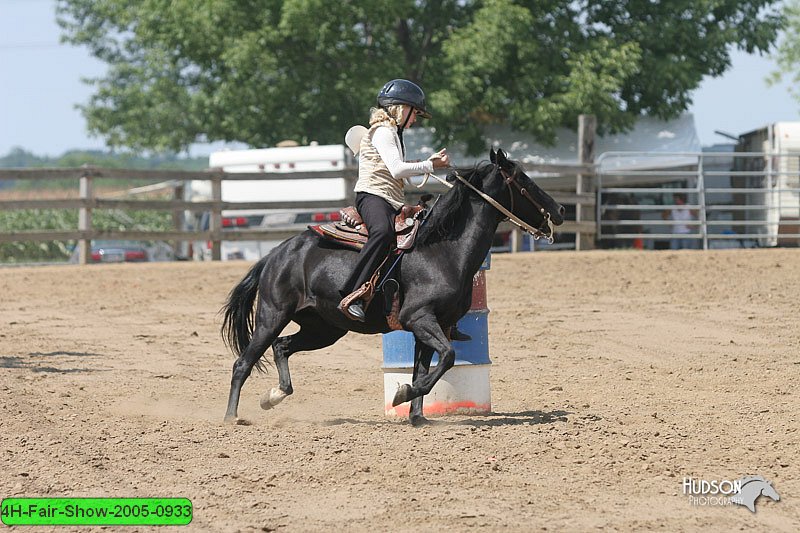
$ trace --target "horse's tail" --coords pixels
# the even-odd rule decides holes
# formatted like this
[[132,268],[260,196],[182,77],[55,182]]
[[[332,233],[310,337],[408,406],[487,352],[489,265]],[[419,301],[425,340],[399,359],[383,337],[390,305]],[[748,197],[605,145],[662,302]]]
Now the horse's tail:
[[247,347],[250,342],[254,328],[254,305],[258,292],[259,280],[262,272],[266,265],[267,257],[265,256],[254,265],[239,283],[231,291],[221,311],[223,315],[222,336],[225,343],[236,357],[241,355]]

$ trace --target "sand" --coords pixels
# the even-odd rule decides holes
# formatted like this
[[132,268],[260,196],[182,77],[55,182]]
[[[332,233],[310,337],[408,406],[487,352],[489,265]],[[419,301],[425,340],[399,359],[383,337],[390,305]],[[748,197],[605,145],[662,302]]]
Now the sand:
[[[800,427],[796,386],[800,365],[800,249],[667,252],[605,251],[496,255],[487,274],[493,415],[442,417],[423,429],[384,416],[381,337],[349,334],[331,348],[291,357],[295,394],[270,412],[259,409],[259,396],[277,383],[276,372],[252,376],[244,388],[238,413],[249,425],[222,424],[233,359],[221,343],[219,310],[227,294],[249,267],[246,262],[26,267],[0,269],[0,423],[0,496],[190,497],[194,506],[194,522],[180,531],[271,531],[570,530],[667,531],[800,530]],[[683,491],[683,478],[735,479],[759,474],[772,482],[782,500],[759,497],[755,515],[742,506],[693,506]],[[57,527],[53,531],[77,531],[85,528]]]

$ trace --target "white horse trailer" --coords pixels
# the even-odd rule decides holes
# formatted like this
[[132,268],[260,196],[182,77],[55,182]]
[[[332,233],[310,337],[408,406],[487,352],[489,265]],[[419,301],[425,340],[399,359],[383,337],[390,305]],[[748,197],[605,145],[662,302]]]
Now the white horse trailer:
[[[221,193],[223,202],[275,202],[330,201],[333,207],[318,209],[296,209],[222,210],[222,229],[251,229],[302,232],[308,224],[337,220],[339,208],[334,203],[344,201],[348,193],[344,172],[351,159],[345,145],[309,145],[301,146],[219,151],[209,154],[209,168],[220,169],[227,173],[268,173],[285,174],[287,179],[253,180],[223,180]],[[221,242],[221,258],[225,260],[240,259],[256,261],[278,244],[279,240],[226,241]],[[211,181],[189,181],[183,197],[189,201],[211,200]],[[210,212],[187,215],[187,227],[206,231],[209,226]],[[191,256],[195,259],[211,259],[211,242],[195,241],[192,246]],[[308,173],[340,171],[339,177],[308,178]],[[304,173],[304,179],[293,179],[292,174]]]
[[[760,184],[764,191],[759,198],[750,198],[747,203],[756,205],[763,204],[766,214],[765,238],[760,242],[764,246],[774,246],[782,243],[781,235],[800,234],[800,177],[800,122],[778,122],[741,135],[738,147],[741,152],[761,152],[765,154],[763,160],[757,163],[758,170],[763,170],[763,178]],[[797,238],[787,239],[793,243],[797,242]]]

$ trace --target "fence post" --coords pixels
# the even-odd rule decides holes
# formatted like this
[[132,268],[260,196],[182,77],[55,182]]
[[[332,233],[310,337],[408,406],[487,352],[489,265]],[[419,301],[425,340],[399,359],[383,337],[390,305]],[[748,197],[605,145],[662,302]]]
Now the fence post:
[[[777,209],[777,214],[775,211],[775,191],[773,187],[773,174],[774,170],[773,159],[773,149],[775,142],[773,135],[773,129],[770,125],[768,128],[768,149],[766,157],[766,167],[765,169],[767,181],[767,190],[764,196],[764,204],[770,208],[765,211],[766,224],[765,233],[768,235],[772,233],[772,220],[775,220],[775,245],[779,244],[778,243],[780,231],[781,207],[782,192],[778,194]],[[768,237],[768,241],[771,245],[772,238]],[[763,179],[759,185],[763,188]],[[778,185],[780,182],[778,178]]]
[[708,230],[707,217],[706,194],[706,189],[704,175],[703,155],[701,154],[698,159],[697,174],[698,184],[697,182],[698,193],[698,200],[700,203],[700,210],[699,214],[701,223],[700,227],[702,235],[702,250],[708,250]]
[[[172,220],[173,230],[180,231],[184,230],[184,214],[183,210],[177,208],[172,211]],[[173,187],[173,200],[183,201],[184,197],[185,187],[185,182],[180,182]],[[179,256],[188,255],[183,253],[185,241],[180,240],[176,240],[171,243],[173,248],[175,257],[178,258]]]
[[[596,116],[580,114],[578,118],[578,159],[580,164],[593,164],[595,155]],[[579,195],[585,192],[593,192],[592,175],[577,174],[576,179],[576,193]],[[593,249],[595,236],[584,233],[576,233],[575,238],[576,250],[588,250]],[[576,223],[591,220],[593,215],[593,210],[577,202],[575,212]]]
[[93,171],[87,168],[85,168],[81,176],[79,182],[79,196],[82,201],[82,205],[79,209],[78,229],[80,234],[78,242],[78,258],[79,264],[88,264],[91,256],[92,220],[93,178]]
[[521,248],[521,239],[522,235],[520,230],[516,226],[511,230],[509,238],[510,252],[515,253],[520,252]]
[[209,229],[212,234],[211,238],[212,242],[211,255],[212,260],[217,261],[221,260],[221,229],[222,225],[221,208],[222,194],[221,196],[222,175],[216,174],[211,178],[212,190],[212,200],[214,203],[210,214]]
[[602,173],[596,170],[595,176],[596,200],[595,209],[596,231],[595,237],[596,241],[595,242],[599,244],[602,240],[602,217],[603,213],[602,204]]

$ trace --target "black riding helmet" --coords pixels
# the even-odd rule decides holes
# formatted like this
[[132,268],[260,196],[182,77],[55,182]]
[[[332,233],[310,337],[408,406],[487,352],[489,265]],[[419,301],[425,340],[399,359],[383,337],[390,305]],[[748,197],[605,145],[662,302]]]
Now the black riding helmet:
[[411,106],[416,109],[418,115],[424,118],[431,118],[430,113],[426,110],[425,95],[421,88],[413,82],[403,79],[396,79],[386,83],[380,91],[377,98],[378,105],[383,108],[390,105],[401,104],[406,104]]

